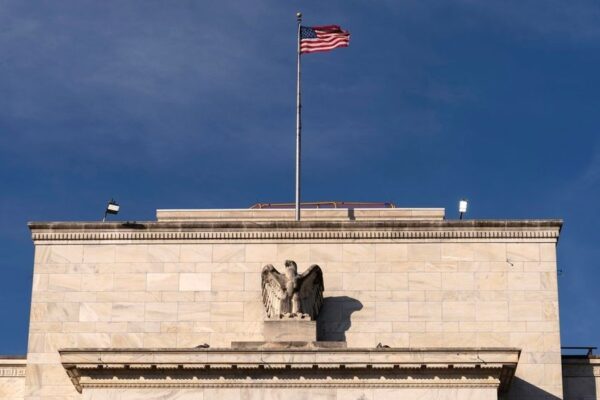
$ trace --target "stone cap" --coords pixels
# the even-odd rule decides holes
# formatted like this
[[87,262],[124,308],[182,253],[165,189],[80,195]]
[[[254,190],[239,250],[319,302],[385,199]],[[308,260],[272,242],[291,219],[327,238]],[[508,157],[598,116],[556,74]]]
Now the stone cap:
[[26,363],[27,356],[25,355],[0,355],[0,362],[7,362],[11,360],[13,361],[11,362],[18,362],[16,363],[22,362]]
[[[445,208],[326,208],[322,209],[301,209],[302,220],[307,221],[355,221],[400,220],[443,220],[445,215]],[[158,209],[156,213],[157,221],[291,221],[295,221],[295,209]]]

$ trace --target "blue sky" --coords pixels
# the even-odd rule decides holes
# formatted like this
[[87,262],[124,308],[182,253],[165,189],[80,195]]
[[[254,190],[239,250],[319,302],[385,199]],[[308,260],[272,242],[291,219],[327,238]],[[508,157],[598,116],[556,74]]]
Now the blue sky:
[[26,353],[33,251],[26,223],[32,220],[99,220],[107,200],[113,197],[122,204],[122,220],[153,220],[156,208],[245,208],[256,202],[292,201],[294,196],[295,66],[295,11],[303,10],[306,25],[340,24],[352,33],[350,48],[303,57],[303,200],[391,201],[402,207],[446,207],[448,218],[455,218],[458,199],[470,198],[469,218],[563,218],[565,222],[558,248],[563,345],[600,345],[599,282],[600,118],[600,4],[595,1],[407,1],[329,0],[325,2],[274,1],[72,1],[52,2],[5,1],[0,4],[0,248],[0,321],[0,354]]

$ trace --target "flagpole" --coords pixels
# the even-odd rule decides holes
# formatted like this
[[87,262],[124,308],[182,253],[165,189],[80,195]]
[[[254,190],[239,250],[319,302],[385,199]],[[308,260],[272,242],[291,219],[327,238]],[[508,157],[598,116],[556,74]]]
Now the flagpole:
[[296,125],[296,186],[295,209],[295,220],[300,222],[300,185],[301,153],[301,88],[300,84],[301,76],[301,52],[300,48],[301,38],[301,29],[302,15],[299,11],[297,14],[297,85],[297,94],[296,98],[297,102]]

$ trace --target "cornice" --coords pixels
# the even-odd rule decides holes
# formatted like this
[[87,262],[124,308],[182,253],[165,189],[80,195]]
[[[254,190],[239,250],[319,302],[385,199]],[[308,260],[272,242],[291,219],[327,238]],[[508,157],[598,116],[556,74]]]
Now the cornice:
[[0,366],[0,377],[25,377],[25,373],[26,369],[25,366],[15,366],[11,367],[7,366]]
[[492,220],[448,221],[415,220],[411,221],[314,221],[222,222],[112,222],[108,223],[86,222],[33,222],[28,224],[35,242],[56,241],[66,241],[70,242],[85,241],[190,241],[194,242],[211,241],[255,241],[292,240],[297,241],[320,240],[346,240],[461,239],[534,239],[557,240],[562,224],[562,220]]
[[387,388],[418,387],[492,387],[504,392],[510,384],[518,362],[520,351],[515,349],[336,349],[309,349],[257,350],[233,349],[147,349],[131,350],[115,349],[79,350],[73,349],[60,351],[61,361],[73,383],[80,392],[86,388],[158,388],[173,387],[177,388],[274,387],[360,387]]
[[0,357],[0,378],[7,377],[25,377],[26,365],[26,361],[25,357],[19,356],[6,356],[4,357]]

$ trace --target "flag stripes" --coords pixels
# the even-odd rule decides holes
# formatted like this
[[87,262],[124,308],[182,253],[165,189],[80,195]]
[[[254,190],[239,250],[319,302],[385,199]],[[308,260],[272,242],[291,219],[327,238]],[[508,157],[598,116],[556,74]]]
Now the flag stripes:
[[301,54],[326,51],[332,50],[339,47],[348,47],[350,38],[350,33],[341,29],[339,25],[327,25],[329,26],[309,27],[301,26],[300,33],[300,50]]

